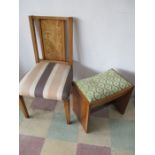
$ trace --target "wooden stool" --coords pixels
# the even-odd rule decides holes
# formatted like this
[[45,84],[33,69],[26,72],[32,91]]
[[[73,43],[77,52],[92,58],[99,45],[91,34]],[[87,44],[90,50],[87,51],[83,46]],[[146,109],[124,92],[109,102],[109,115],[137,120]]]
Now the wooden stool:
[[118,111],[122,114],[124,114],[131,94],[134,87],[133,85],[126,80],[113,69],[111,69],[106,72],[98,74],[92,77],[73,82],[73,87],[72,91],[73,97],[73,109],[85,131],[86,132],[88,132],[89,118],[90,113],[96,108],[100,108],[100,106],[110,103],[111,101],[115,101],[113,102],[112,102],[116,107]]

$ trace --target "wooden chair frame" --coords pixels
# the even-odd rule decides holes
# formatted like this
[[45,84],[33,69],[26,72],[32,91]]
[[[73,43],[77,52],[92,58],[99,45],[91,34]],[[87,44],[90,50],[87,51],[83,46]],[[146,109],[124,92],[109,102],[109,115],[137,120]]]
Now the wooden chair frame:
[[[33,46],[34,51],[35,61],[37,63],[41,62],[39,61],[47,60],[51,62],[58,63],[62,63],[70,65],[74,64],[73,63],[73,27],[73,18],[71,17],[63,17],[39,16],[29,16],[29,21],[31,34]],[[42,30],[40,27],[39,34],[40,41],[42,54],[42,60],[39,56],[38,45],[37,38],[36,34],[35,21],[38,21],[40,26],[41,26],[41,22],[42,20],[55,21],[61,21],[67,24],[67,29],[66,29],[68,33],[67,39],[68,45],[67,43],[68,48],[67,53],[68,51],[68,60],[66,57],[66,53],[64,53],[65,57],[65,60],[61,61],[63,60],[48,59],[45,58],[45,52],[43,42],[43,35]],[[66,121],[68,125],[70,122],[70,100],[68,99],[66,100],[64,100],[64,109],[66,117]],[[23,96],[19,96],[20,105],[20,109],[22,110],[25,117],[28,118],[29,118],[29,115],[26,106],[24,102]],[[64,35],[66,34],[65,32],[65,28],[63,28],[64,30]],[[66,52],[66,50],[63,51]],[[64,40],[66,39],[65,37]]]
[[45,52],[43,48],[42,34],[40,29],[40,33],[41,43],[42,53],[43,59],[40,59],[39,56],[38,48],[37,43],[36,32],[35,27],[35,23],[34,25],[35,20],[39,21],[39,24],[41,20],[58,20],[58,21],[60,20],[66,22],[67,22],[68,26],[67,30],[68,32],[68,49],[69,59],[65,61],[61,61],[53,60],[52,59],[49,61],[54,62],[63,63],[72,65],[73,61],[72,55],[73,51],[73,18],[71,17],[58,17],[42,16],[29,16],[29,20],[31,33],[33,46],[34,50],[35,59],[36,63],[37,63],[43,60],[47,60],[44,57],[45,53],[43,52]]

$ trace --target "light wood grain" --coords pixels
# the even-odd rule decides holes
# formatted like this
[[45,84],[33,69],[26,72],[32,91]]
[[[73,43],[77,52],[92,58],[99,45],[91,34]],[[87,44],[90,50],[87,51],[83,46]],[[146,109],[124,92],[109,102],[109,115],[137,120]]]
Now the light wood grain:
[[73,103],[73,110],[81,124],[86,133],[88,132],[89,118],[90,113],[90,109],[89,102],[84,98],[86,97],[82,96],[75,85],[73,85],[72,93]]
[[38,48],[37,44],[36,35],[34,23],[34,20],[32,16],[29,16],[29,21],[31,33],[32,40],[34,52],[36,64],[37,62],[38,64],[39,60]]
[[67,124],[70,124],[70,100],[64,100],[64,109],[66,117],[66,120]]
[[39,29],[40,41],[42,54],[42,58],[45,60],[44,48],[43,41],[42,31],[41,26],[41,19],[37,19],[39,22]]
[[133,85],[130,87],[112,95],[99,100],[97,100],[94,102],[90,103],[82,92],[77,86],[74,81],[73,83],[72,93],[73,97],[73,110],[77,116],[80,122],[86,133],[89,131],[89,119],[90,113],[97,109],[104,108],[106,105],[113,104],[115,105],[118,111],[122,114],[124,114],[129,100],[131,94],[134,87]]
[[23,113],[25,117],[25,118],[29,118],[29,115],[24,101],[23,96],[19,96],[20,108]]
[[69,47],[68,45],[69,49],[69,62],[72,66],[73,60],[73,19],[74,18],[70,17],[68,19],[68,43]]
[[132,89],[125,94],[115,100],[114,104],[117,110],[122,114],[124,114],[129,101],[131,94],[133,89]]
[[56,16],[58,17],[54,16],[33,16],[32,14],[33,19],[43,19],[56,20],[66,20],[70,17],[64,17]]
[[41,28],[43,41],[44,51],[45,59],[48,60],[55,60],[64,61],[66,60],[65,53],[65,45],[64,28],[64,21],[62,20],[56,20],[42,19],[41,22]]
[[[35,58],[36,62],[40,62],[41,59],[39,58],[38,47],[37,42],[36,35],[35,21],[39,21],[39,34],[43,60],[51,60],[57,62],[65,62],[68,64],[72,65],[73,61],[73,18],[71,17],[63,17],[43,16],[29,16],[29,18],[31,33],[34,51]],[[65,26],[67,22],[67,29],[65,29]],[[66,44],[68,48],[66,52]],[[66,57],[66,56],[68,55],[68,61]]]

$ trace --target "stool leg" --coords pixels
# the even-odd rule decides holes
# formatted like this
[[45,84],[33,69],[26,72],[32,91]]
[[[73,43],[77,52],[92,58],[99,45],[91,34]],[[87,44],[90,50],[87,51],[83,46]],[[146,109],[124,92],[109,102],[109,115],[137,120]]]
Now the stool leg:
[[115,100],[113,104],[114,104],[117,110],[122,114],[124,114],[129,101],[132,91],[133,90],[130,91],[126,94],[122,96]]
[[67,124],[70,124],[70,100],[64,100],[64,109],[66,117],[66,120]]
[[29,115],[24,101],[23,96],[19,96],[20,108],[22,111],[25,117],[25,118],[29,118]]
[[85,102],[80,102],[82,103],[81,108],[81,115],[80,120],[83,127],[86,133],[88,133],[89,121],[90,110],[90,106],[89,103]]
[[72,92],[73,102],[73,110],[81,124],[86,133],[88,133],[89,120],[90,108],[90,104],[81,96],[80,95],[78,91],[77,91],[75,87],[74,88]]

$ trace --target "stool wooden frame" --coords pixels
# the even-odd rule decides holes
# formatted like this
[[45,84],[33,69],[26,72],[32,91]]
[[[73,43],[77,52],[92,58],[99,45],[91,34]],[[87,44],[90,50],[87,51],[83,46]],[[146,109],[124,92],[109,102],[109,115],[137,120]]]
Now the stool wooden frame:
[[104,98],[99,100],[94,101],[96,102],[89,103],[89,102],[85,96],[82,92],[77,86],[74,81],[73,84],[72,90],[73,104],[73,110],[80,122],[86,133],[90,132],[89,131],[89,117],[92,111],[95,111],[93,110],[98,109],[104,105],[108,105],[106,104],[110,103],[114,104],[117,110],[122,114],[124,114],[129,100],[131,94],[134,87],[133,85],[130,87],[121,91],[122,92],[115,93],[115,94]]
[[[35,60],[36,64],[44,60],[56,63],[59,63],[68,64],[72,66],[73,60],[72,61],[73,45],[73,18],[71,17],[60,17],[42,16],[29,16],[29,21],[31,34],[34,52]],[[49,38],[50,42],[54,42],[56,38],[49,37],[48,39],[43,36],[43,31],[47,30],[45,31],[52,31],[48,34],[52,33],[52,36],[56,36],[58,39],[57,34],[58,36],[57,32],[64,39],[59,40],[59,38],[56,43],[57,44],[55,47],[51,47],[48,40]],[[65,99],[64,102],[64,109],[66,117],[66,121],[68,125],[70,122],[70,99]],[[23,96],[19,96],[20,109],[22,110],[25,117],[28,118],[30,117],[24,101]],[[39,27],[39,39],[40,41],[42,58],[39,57],[38,43],[36,33],[37,35],[36,27],[35,23],[38,23]],[[55,26],[59,26],[59,32],[55,27]],[[48,47],[48,48],[45,47],[49,46]],[[52,51],[52,53],[49,52]]]

